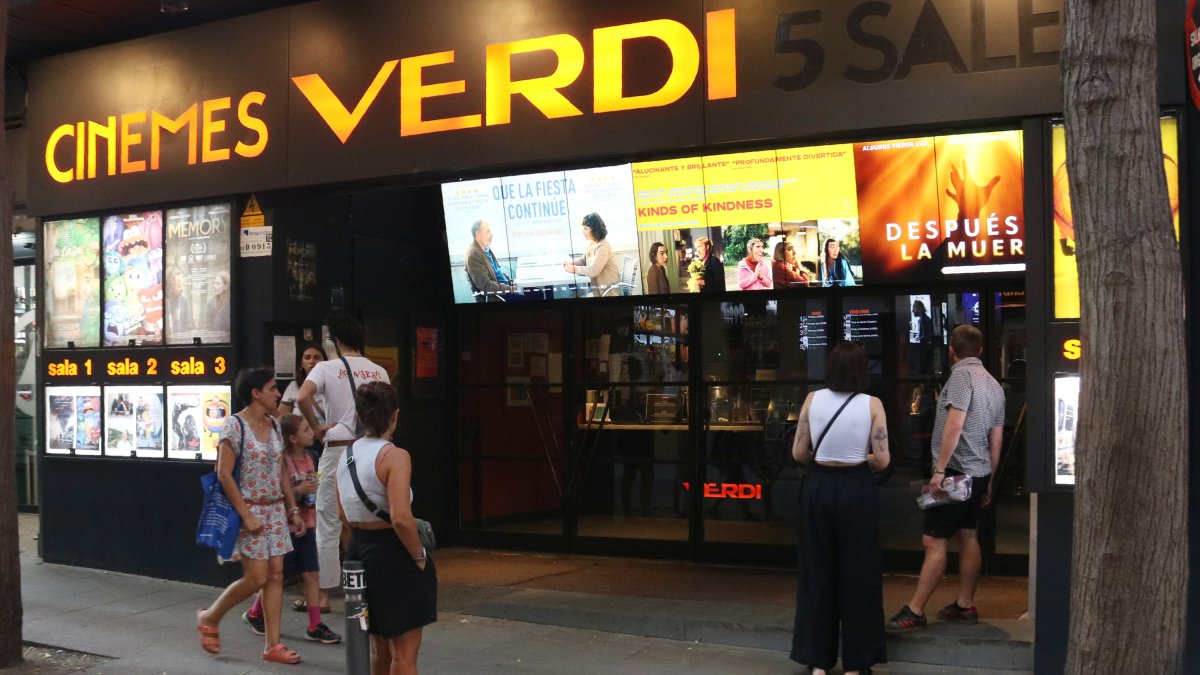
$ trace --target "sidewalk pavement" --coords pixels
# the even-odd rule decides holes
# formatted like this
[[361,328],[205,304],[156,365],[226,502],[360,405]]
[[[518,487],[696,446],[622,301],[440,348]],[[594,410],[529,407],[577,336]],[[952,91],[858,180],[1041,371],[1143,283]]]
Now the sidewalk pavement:
[[[536,673],[792,673],[800,671],[788,658],[795,579],[788,570],[700,565],[689,563],[449,549],[437,552],[440,579],[439,622],[426,630],[421,660],[423,673],[531,672]],[[304,656],[301,666],[271,665],[258,659],[263,643],[240,620],[241,607],[227,615],[221,626],[223,653],[215,658],[200,651],[193,613],[216,597],[220,589],[95,570],[39,563],[32,538],[37,526],[36,516],[21,516],[24,640],[116,658],[86,673],[344,673],[344,648],[303,641],[304,615],[284,610],[284,640]],[[890,664],[876,673],[1010,673],[1032,670],[1032,622],[1017,619],[1023,612],[1025,580],[986,578],[978,596],[982,613],[999,620],[973,627],[932,623],[926,631],[889,640]],[[887,608],[904,603],[916,579],[889,577],[886,586]],[[953,600],[953,579],[947,579],[930,608]],[[339,600],[327,622],[338,633],[344,629]],[[285,589],[285,602],[298,595],[297,586]]]

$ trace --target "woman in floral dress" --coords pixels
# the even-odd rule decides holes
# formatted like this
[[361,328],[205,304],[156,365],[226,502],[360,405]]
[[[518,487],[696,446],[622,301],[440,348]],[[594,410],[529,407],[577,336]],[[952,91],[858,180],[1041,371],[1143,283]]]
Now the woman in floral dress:
[[[243,410],[227,419],[220,435],[218,469],[223,490],[240,516],[242,526],[235,549],[243,567],[243,577],[229,586],[210,608],[197,610],[197,626],[204,650],[215,655],[221,651],[218,628],[222,616],[261,589],[265,622],[266,643],[261,658],[265,661],[294,664],[300,662],[300,655],[280,642],[280,627],[284,555],[292,550],[288,521],[302,534],[305,528],[281,459],[284,442],[277,424],[270,414],[276,410],[279,396],[272,369],[259,367],[241,370],[234,385],[238,397],[247,404]],[[240,480],[234,477],[234,466],[241,457]]]

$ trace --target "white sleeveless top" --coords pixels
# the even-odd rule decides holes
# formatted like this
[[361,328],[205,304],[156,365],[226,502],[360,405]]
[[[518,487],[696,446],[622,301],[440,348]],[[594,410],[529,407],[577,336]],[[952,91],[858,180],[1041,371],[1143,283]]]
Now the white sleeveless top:
[[[361,438],[352,444],[357,476],[365,493],[381,510],[391,511],[385,487],[378,478],[376,471],[376,464],[380,450],[391,441],[375,438]],[[336,478],[341,506],[349,522],[363,522],[380,521],[379,517],[369,510],[359,497],[354,485],[346,459],[350,453],[346,452],[338,463]],[[410,486],[410,504],[412,499],[412,490]]]
[[[867,460],[871,427],[870,396],[860,392],[843,410],[825,435],[815,459],[822,462],[860,463]],[[814,447],[833,416],[851,394],[836,392],[829,389],[821,389],[815,393],[809,411],[809,423],[812,443]]]

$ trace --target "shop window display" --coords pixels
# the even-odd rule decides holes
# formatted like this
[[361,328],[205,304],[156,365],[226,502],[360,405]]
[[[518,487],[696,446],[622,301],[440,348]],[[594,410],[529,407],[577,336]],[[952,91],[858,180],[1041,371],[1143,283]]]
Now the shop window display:
[[578,377],[575,454],[569,487],[578,502],[577,532],[580,537],[617,537],[683,541],[687,539],[692,454],[688,440],[690,321],[686,308],[678,305],[624,305],[581,314],[578,331],[582,346]]

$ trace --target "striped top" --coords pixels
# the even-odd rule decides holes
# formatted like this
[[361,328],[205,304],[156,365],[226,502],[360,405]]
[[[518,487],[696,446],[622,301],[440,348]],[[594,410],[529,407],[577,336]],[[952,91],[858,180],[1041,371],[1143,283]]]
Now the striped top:
[[948,466],[972,477],[983,477],[991,474],[993,469],[988,448],[988,435],[991,429],[1004,424],[1005,416],[1005,395],[999,383],[991,376],[978,358],[970,357],[959,361],[952,366],[951,376],[943,389],[938,403],[931,443],[933,466],[936,468],[949,407],[966,412],[962,433]]

